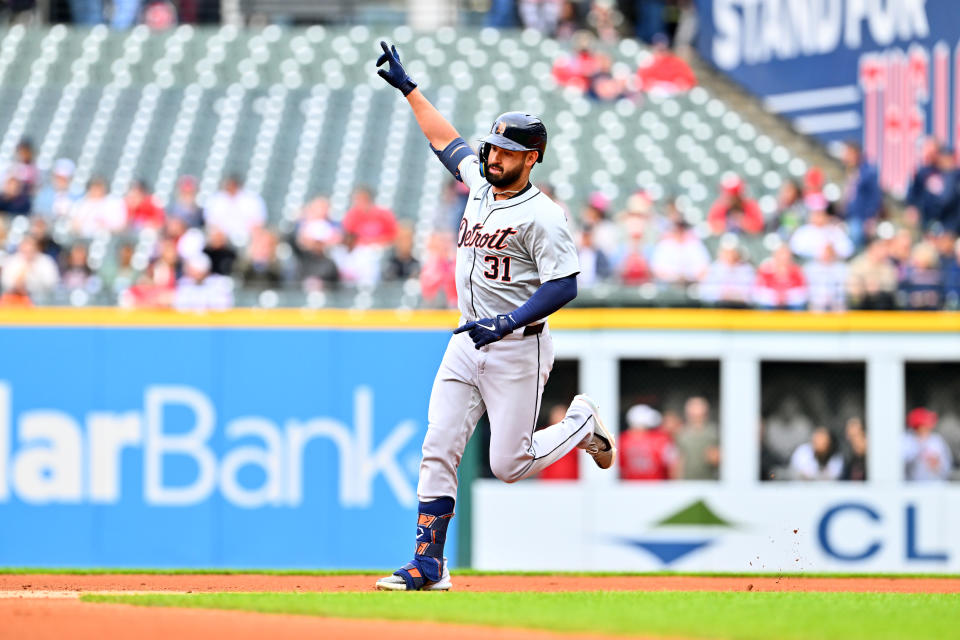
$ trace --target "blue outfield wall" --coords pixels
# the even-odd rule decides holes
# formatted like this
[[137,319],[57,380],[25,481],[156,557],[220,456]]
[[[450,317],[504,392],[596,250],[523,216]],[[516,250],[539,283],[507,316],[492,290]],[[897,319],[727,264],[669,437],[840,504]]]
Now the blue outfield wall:
[[[331,568],[390,567],[408,561],[414,546],[417,474],[431,384],[449,335],[448,331],[394,331],[299,329],[4,328],[0,337],[0,566]],[[456,558],[456,531],[452,528],[446,553]]]

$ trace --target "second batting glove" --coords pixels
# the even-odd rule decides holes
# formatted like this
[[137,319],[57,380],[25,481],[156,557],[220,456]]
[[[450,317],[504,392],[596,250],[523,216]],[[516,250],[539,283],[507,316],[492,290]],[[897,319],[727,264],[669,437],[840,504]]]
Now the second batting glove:
[[378,59],[376,65],[379,67],[385,63],[388,63],[388,68],[378,70],[378,75],[390,84],[401,91],[404,96],[408,95],[417,85],[409,76],[404,69],[400,61],[399,55],[395,46],[388,47],[386,41],[381,41],[380,44],[384,52]]
[[493,318],[485,318],[469,322],[454,330],[453,334],[457,334],[468,331],[477,349],[500,340],[505,336],[515,330],[516,326],[510,314],[501,314]]

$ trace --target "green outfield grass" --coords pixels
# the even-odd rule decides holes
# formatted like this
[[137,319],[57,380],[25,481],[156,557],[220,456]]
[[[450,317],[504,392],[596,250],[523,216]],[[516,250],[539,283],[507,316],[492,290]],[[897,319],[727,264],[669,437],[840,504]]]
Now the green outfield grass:
[[[675,576],[702,577],[756,577],[863,578],[906,579],[929,578],[960,579],[960,574],[932,573],[855,573],[833,572],[694,572],[657,571],[651,572],[607,571],[498,571],[452,568],[453,576],[561,576],[584,577],[652,577]],[[278,575],[303,576],[388,575],[395,569],[335,569],[319,570],[297,569],[225,569],[181,568],[160,569],[154,568],[88,568],[0,567],[0,574],[13,575],[47,574],[56,575],[129,575],[133,574],[156,575]]]
[[143,605],[227,609],[334,617],[412,620],[618,635],[655,635],[744,640],[834,640],[941,639],[959,636],[960,594],[924,594],[740,592],[591,592],[543,593],[524,592],[508,593],[251,593],[131,595],[84,595],[84,601]]

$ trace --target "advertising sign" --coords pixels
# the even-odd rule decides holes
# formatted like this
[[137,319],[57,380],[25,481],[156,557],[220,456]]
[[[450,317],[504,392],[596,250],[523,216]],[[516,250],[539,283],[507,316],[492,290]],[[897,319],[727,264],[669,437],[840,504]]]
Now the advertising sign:
[[[405,331],[95,328],[4,328],[0,339],[0,566],[269,567],[389,567],[409,560],[414,544],[417,474],[430,387],[448,335],[445,331]],[[455,558],[456,531],[448,537],[447,554]]]

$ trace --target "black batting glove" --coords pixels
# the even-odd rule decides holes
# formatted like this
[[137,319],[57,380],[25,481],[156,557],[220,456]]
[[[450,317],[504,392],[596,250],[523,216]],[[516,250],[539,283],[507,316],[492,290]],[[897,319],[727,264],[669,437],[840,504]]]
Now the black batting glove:
[[407,96],[417,85],[409,76],[404,69],[400,61],[399,55],[395,46],[388,47],[386,41],[381,41],[380,44],[384,52],[378,59],[376,65],[379,67],[385,63],[388,63],[388,69],[378,69],[378,75],[395,88],[399,89],[404,96]]
[[500,340],[517,328],[511,314],[501,314],[493,318],[485,318],[469,322],[454,330],[453,334],[457,334],[468,331],[477,349]]

